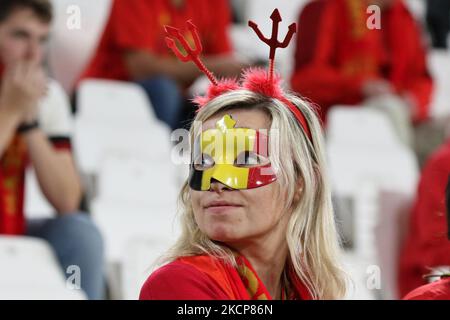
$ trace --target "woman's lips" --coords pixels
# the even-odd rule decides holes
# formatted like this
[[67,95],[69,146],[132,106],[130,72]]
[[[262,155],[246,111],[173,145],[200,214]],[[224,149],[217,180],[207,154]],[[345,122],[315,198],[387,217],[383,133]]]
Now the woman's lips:
[[234,209],[242,207],[242,205],[226,202],[220,201],[216,201],[218,202],[213,202],[209,204],[204,207],[206,211],[213,213],[220,213]]

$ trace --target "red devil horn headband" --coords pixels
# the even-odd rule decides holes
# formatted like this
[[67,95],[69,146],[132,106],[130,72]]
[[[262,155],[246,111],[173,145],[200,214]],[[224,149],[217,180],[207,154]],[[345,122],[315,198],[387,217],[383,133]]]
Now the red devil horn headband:
[[[256,69],[250,69],[245,71],[241,86],[234,80],[227,79],[219,81],[210,70],[209,71],[200,58],[202,51],[202,47],[196,26],[191,21],[187,21],[187,28],[191,33],[194,40],[195,48],[192,48],[187,41],[182,35],[179,29],[169,26],[165,26],[165,30],[167,34],[166,41],[168,46],[181,61],[186,62],[190,61],[194,62],[201,72],[205,74],[213,85],[209,87],[207,96],[197,98],[196,101],[201,108],[214,98],[226,92],[241,89],[246,89],[273,98],[277,99],[284,103],[293,114],[310,140],[312,139],[311,132],[305,117],[302,112],[285,97],[280,86],[280,78],[274,75],[274,67],[276,48],[286,48],[289,44],[296,30],[296,24],[294,23],[289,26],[287,34],[281,43],[278,39],[279,24],[282,20],[279,10],[275,9],[269,18],[272,20],[272,34],[270,38],[266,38],[262,33],[255,22],[249,20],[249,25],[255,32],[261,41],[265,43],[270,47],[269,62],[269,72]],[[187,55],[182,54],[175,44],[175,39],[179,41]]]

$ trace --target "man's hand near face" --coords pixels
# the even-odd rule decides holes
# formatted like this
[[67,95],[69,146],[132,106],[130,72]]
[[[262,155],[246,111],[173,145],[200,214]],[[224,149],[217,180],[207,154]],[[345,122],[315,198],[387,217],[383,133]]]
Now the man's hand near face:
[[41,98],[45,95],[47,86],[47,78],[43,69],[36,61],[20,61],[7,68],[4,76],[2,80],[2,89],[0,95],[0,102],[4,104],[4,108],[11,109],[17,109],[17,111],[11,110],[9,111],[23,113],[23,115],[35,114],[38,101]]
[[[43,69],[37,61],[20,61],[7,67],[1,81],[0,98],[0,156],[4,152],[20,125],[35,122],[38,117],[38,102],[46,93],[48,80]],[[81,187],[70,150],[61,150],[55,149],[46,136],[39,128],[23,133],[32,164],[35,170],[41,190],[48,200],[59,213],[76,212],[81,196]]]
[[41,66],[35,61],[19,61],[11,65],[7,66],[4,74],[1,80],[0,93],[0,157],[10,141],[18,126],[23,123],[28,123],[36,120],[37,114],[37,107],[39,99],[45,94],[47,84],[47,80],[44,72]]

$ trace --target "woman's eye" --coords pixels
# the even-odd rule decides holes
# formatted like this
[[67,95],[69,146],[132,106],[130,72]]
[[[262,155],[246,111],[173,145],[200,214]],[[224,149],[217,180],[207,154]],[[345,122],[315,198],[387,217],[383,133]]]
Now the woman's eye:
[[214,159],[210,156],[206,154],[201,154],[196,158],[194,162],[194,166],[195,170],[201,171],[206,170],[213,167],[215,164],[215,163]]
[[261,166],[265,165],[269,163],[269,160],[263,156],[257,154],[253,152],[246,151],[239,154],[239,155],[235,161],[234,165],[238,167],[248,167]]

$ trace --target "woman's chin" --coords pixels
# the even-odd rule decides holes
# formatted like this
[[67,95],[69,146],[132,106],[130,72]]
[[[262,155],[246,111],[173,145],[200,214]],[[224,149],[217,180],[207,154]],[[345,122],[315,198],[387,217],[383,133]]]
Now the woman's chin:
[[209,230],[208,230],[207,234],[209,238],[215,241],[224,242],[229,242],[237,240],[236,230],[233,230],[233,228],[225,226],[214,226],[214,227]]

